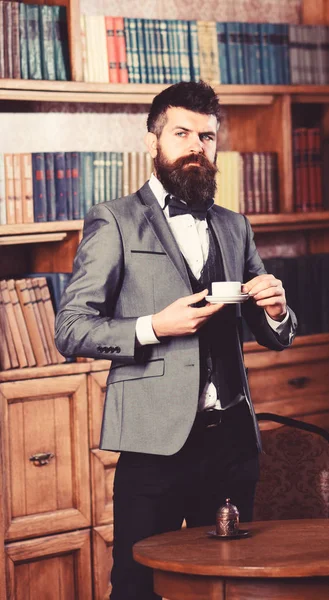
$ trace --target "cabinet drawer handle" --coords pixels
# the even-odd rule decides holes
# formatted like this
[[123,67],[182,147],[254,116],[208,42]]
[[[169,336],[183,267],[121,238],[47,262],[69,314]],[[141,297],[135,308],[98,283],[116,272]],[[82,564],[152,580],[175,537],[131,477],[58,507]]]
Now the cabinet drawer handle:
[[44,452],[46,453],[39,453],[32,456],[28,459],[36,466],[42,466],[47,465],[52,458],[54,458],[54,454],[53,454],[49,452]]
[[312,380],[308,377],[303,376],[294,378],[288,380],[288,384],[296,388],[303,388]]

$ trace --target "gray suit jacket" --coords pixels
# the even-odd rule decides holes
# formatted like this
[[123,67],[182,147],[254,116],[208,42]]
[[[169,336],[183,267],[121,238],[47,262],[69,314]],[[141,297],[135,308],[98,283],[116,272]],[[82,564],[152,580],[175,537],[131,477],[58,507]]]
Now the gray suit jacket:
[[[108,379],[100,446],[104,449],[123,450],[169,455],[178,451],[187,439],[197,411],[199,386],[199,344],[197,335],[169,338],[156,345],[137,347],[135,337],[136,318],[158,312],[177,299],[192,293],[185,263],[161,209],[147,183],[136,194],[94,206],[85,220],[84,234],[75,259],[72,279],[63,296],[56,320],[56,343],[60,352],[66,356],[80,356],[112,360],[112,364]],[[210,219],[222,253],[226,280],[246,281],[266,271],[257,252],[249,222],[244,216],[214,205],[209,211]],[[249,299],[242,307],[242,312],[259,343],[275,350],[282,350],[290,344],[287,339],[281,339],[268,325],[263,311]],[[241,378],[254,422],[256,436],[259,443],[259,432],[250,397],[239,338],[239,321],[241,314],[241,305],[236,305],[237,376]],[[290,310],[293,331],[296,329],[296,317]]]

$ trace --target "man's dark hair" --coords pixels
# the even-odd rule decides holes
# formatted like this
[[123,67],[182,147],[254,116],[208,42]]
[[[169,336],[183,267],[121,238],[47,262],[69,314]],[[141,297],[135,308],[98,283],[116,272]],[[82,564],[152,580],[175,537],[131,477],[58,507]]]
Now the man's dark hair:
[[147,129],[159,137],[166,122],[166,113],[169,107],[180,107],[195,112],[208,115],[214,115],[219,125],[220,122],[221,112],[219,100],[213,88],[209,85],[202,81],[196,82],[192,81],[190,82],[183,82],[177,83],[167,88],[158,94],[153,100],[147,120]]

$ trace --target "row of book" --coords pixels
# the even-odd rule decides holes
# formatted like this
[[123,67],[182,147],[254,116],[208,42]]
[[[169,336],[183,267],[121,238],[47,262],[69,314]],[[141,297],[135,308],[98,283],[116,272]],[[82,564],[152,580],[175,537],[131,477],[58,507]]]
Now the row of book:
[[[294,182],[294,207],[296,212],[305,212],[321,210],[325,208],[325,201],[322,184],[322,158],[320,136],[320,128],[293,128],[293,160]],[[324,165],[327,169],[329,165]]]
[[45,277],[34,277],[30,278],[0,280],[0,321],[1,333],[0,356],[0,366],[2,370],[65,363],[65,358],[57,351],[54,340],[54,330],[55,314],[47,282]]
[[313,26],[261,23],[222,22],[195,20],[128,18],[106,16],[82,15],[81,24],[82,51],[85,81],[104,82],[157,83],[162,84],[201,79],[214,84],[286,84],[295,83],[322,84],[329,83],[329,28],[325,26]]
[[277,154],[268,152],[250,153],[242,153],[227,151],[217,153],[217,163],[218,171],[216,177],[217,187],[215,197],[215,203],[236,212],[242,212],[246,214],[259,213],[279,213],[278,167]]
[[70,80],[70,75],[66,7],[62,6],[36,5],[9,1],[0,1],[0,78],[15,78],[45,80]]
[[[282,281],[286,292],[287,301],[296,314],[298,321],[298,335],[308,335],[329,332],[329,280],[328,276],[329,268],[329,254],[315,254],[295,257],[275,257],[262,260],[267,271],[273,274]],[[247,341],[254,339],[247,327],[245,327],[244,339]]]
[[153,167],[152,157],[146,152],[53,152],[47,153],[0,154],[0,224],[12,224],[83,219],[93,205],[129,194],[140,188],[150,177]]

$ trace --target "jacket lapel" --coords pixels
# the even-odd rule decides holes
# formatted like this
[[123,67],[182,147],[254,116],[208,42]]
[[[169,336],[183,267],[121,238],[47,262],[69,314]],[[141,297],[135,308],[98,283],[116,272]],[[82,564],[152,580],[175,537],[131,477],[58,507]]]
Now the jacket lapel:
[[141,202],[145,207],[144,215],[149,224],[164,250],[168,255],[172,263],[177,270],[191,292],[191,286],[185,263],[181,253],[160,206],[149,186],[147,182],[137,193],[138,196]]

